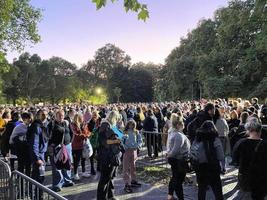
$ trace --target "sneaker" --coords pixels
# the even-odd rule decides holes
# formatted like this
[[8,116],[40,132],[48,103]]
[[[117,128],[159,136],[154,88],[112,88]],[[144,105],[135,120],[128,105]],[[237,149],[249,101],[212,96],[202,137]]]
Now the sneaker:
[[53,186],[52,191],[56,192],[60,192],[61,190],[62,189],[58,187],[54,187]]
[[73,178],[75,181],[79,181],[80,179],[79,175],[77,174],[75,174]]
[[124,191],[127,193],[132,193],[133,192],[130,186],[129,185],[125,185]]
[[140,187],[142,184],[136,181],[132,181],[131,184],[131,186],[136,187]]
[[70,187],[74,186],[74,183],[72,182],[67,183],[63,184],[63,187]]
[[90,174],[83,172],[82,175],[82,177],[87,178],[91,177],[90,176]]

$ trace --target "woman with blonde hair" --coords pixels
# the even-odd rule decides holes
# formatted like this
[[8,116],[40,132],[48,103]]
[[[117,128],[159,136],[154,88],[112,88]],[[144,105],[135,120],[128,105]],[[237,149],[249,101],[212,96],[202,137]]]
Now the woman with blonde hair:
[[175,190],[175,192],[179,200],[183,200],[184,198],[182,185],[184,181],[186,173],[185,162],[189,155],[190,147],[190,142],[186,136],[182,132],[184,128],[183,118],[179,116],[176,114],[172,114],[171,117],[171,129],[169,130],[169,134],[167,144],[167,153],[168,163],[171,165],[172,175],[169,185],[168,200],[174,200],[174,199],[173,195]]
[[82,157],[84,145],[87,139],[89,138],[90,134],[87,124],[84,121],[83,115],[81,114],[75,114],[73,122],[71,123],[71,127],[73,131],[72,151],[74,163],[74,180],[80,180],[80,178],[78,174],[78,167],[81,160],[82,172],[82,176],[87,178],[90,175],[85,173],[85,163],[86,159]]

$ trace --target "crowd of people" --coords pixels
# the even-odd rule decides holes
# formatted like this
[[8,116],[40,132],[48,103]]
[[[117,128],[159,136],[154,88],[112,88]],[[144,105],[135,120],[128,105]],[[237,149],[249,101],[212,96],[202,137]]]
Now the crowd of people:
[[[263,200],[267,193],[267,146],[266,142],[267,132],[262,126],[267,124],[267,101],[263,104],[259,104],[258,99],[254,97],[251,101],[239,99],[233,100],[220,99],[209,101],[204,99],[200,101],[153,103],[114,104],[98,106],[73,104],[67,105],[30,106],[10,107],[5,106],[0,109],[0,135],[1,153],[4,159],[9,162],[12,170],[16,169],[42,184],[44,183],[44,173],[46,164],[50,162],[52,169],[52,190],[59,192],[64,187],[70,187],[81,178],[97,175],[97,170],[100,174],[97,192],[97,200],[114,200],[114,186],[112,180],[116,176],[118,167],[122,165],[123,179],[125,183],[124,192],[133,193],[132,188],[141,186],[135,171],[135,164],[143,143],[147,147],[148,159],[157,159],[159,152],[166,151],[166,158],[171,167],[172,175],[169,184],[167,200],[175,199],[174,192],[179,200],[184,199],[183,188],[186,173],[193,170],[196,174],[198,187],[198,199],[205,200],[208,186],[212,189],[216,200],[223,199],[221,176],[227,172],[226,161],[231,157],[231,164],[239,169],[238,178],[238,184],[239,190],[234,199],[248,199]],[[90,159],[90,170],[86,171],[86,159]],[[80,175],[78,169],[81,164],[82,171]]]

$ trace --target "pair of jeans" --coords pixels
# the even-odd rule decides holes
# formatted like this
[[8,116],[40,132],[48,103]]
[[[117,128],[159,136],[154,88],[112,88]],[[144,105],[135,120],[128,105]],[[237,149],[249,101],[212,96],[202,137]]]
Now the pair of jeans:
[[[53,157],[49,160],[51,160],[52,172],[52,184],[53,188],[62,188],[64,185],[72,183],[71,176],[71,170],[66,170],[64,169],[60,170],[56,168]],[[70,156],[72,163],[72,148],[71,143],[67,145],[65,145],[69,156]]]
[[82,157],[82,154],[83,150],[81,149],[79,150],[72,150],[73,159],[74,165],[74,174],[77,174],[78,172],[78,167],[81,160],[82,172],[85,172],[85,163],[86,159]]
[[[32,177],[31,175],[32,179],[33,179],[38,182],[38,183],[43,184],[45,179],[45,176],[40,176],[40,172],[39,168],[40,166],[35,163],[32,166]],[[42,200],[43,198],[43,192],[40,188],[40,190],[37,188],[33,191],[32,190],[30,185],[30,194],[31,192],[34,192],[34,199],[37,199]]]
[[214,194],[216,200],[223,200],[222,186],[220,176],[220,164],[218,163],[217,162],[216,166],[210,166],[210,164],[206,163],[202,164],[201,163],[196,171],[197,180],[198,184],[198,199],[201,200],[205,200],[206,198],[206,191],[208,186],[210,186],[211,187]]
[[111,166],[101,166],[100,173],[101,173],[98,185],[97,192],[97,200],[107,200],[113,197],[114,197],[113,191],[114,187],[112,181],[116,168],[117,167]]
[[168,194],[172,196],[173,196],[174,190],[179,200],[183,200],[184,198],[183,191],[183,187],[182,185],[184,181],[186,174],[186,172],[183,165],[183,161],[181,161],[175,158],[168,158],[168,162],[171,166],[172,176],[169,183],[169,189]]

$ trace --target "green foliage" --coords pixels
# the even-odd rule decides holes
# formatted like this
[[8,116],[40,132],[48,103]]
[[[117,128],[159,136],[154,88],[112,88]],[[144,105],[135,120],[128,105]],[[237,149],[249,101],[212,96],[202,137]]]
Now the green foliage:
[[267,0],[232,0],[227,7],[219,9],[215,13],[214,19],[204,20],[200,21],[197,28],[188,33],[186,38],[181,39],[180,46],[174,49],[166,59],[166,63],[160,73],[160,77],[156,85],[156,89],[162,100],[191,99],[196,99],[201,97],[214,98],[220,97],[225,98],[230,96],[235,97],[239,96],[244,97],[249,97],[254,90],[253,95],[257,95],[261,97],[266,96],[264,88],[267,71],[267,25],[266,21],[267,17]]
[[[124,7],[126,12],[130,11],[138,13],[138,19],[141,20],[146,21],[147,18],[149,18],[149,13],[147,7],[147,5],[143,4],[142,4],[137,0],[124,0]],[[96,8],[99,9],[105,6],[107,2],[107,0],[92,0],[92,2],[96,4]],[[118,0],[111,0],[112,3],[116,2]]]

